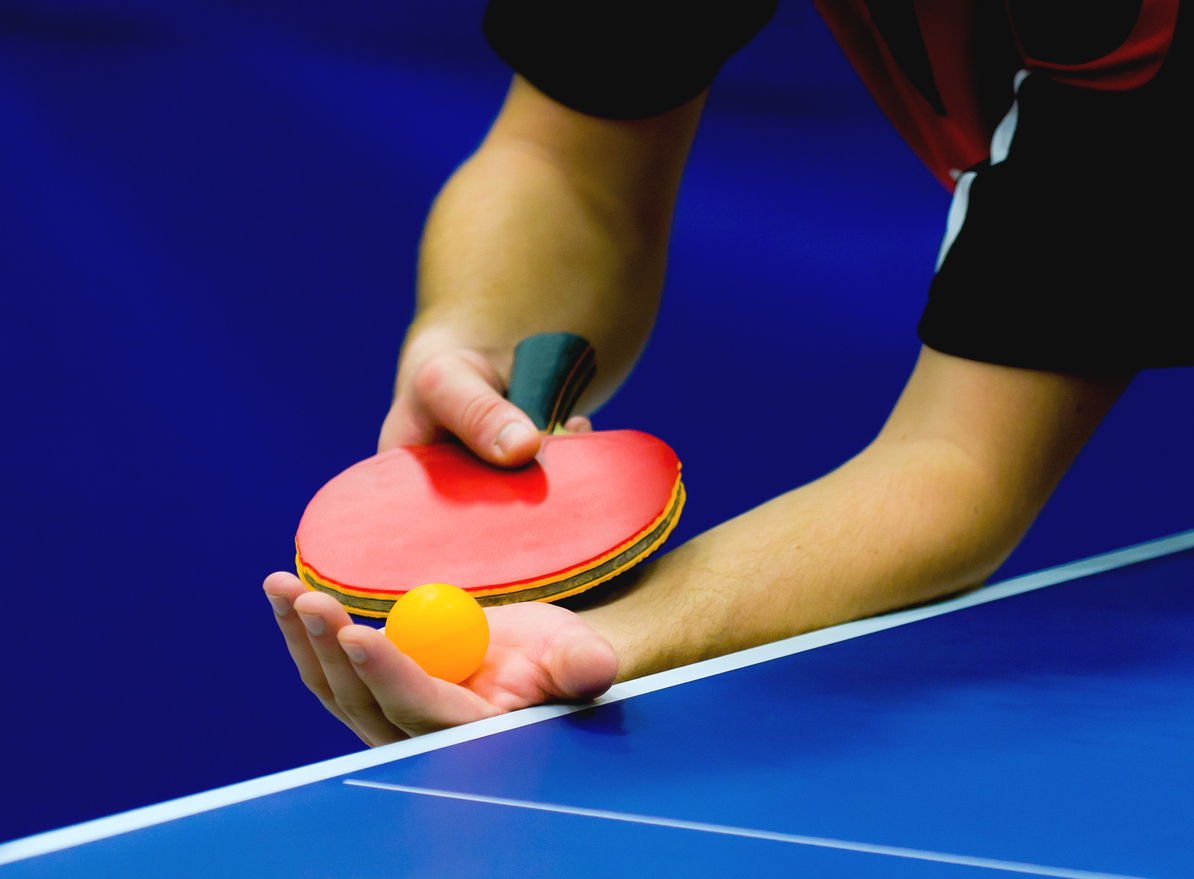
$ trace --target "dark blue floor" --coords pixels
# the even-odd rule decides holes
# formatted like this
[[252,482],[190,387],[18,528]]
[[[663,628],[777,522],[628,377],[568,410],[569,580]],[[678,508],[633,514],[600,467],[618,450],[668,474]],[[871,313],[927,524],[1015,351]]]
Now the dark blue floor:
[[[0,839],[11,838],[342,754],[360,746],[308,696],[291,667],[258,586],[265,573],[292,565],[292,533],[307,499],[327,478],[373,450],[403,329],[411,311],[415,245],[424,213],[439,184],[479,141],[497,108],[509,76],[478,37],[478,0],[434,4],[349,0],[334,4],[261,0],[0,0],[0,377],[5,612],[1,618]],[[675,543],[835,466],[864,445],[882,422],[916,356],[915,330],[949,199],[884,122],[806,3],[791,0],[761,37],[728,65],[715,89],[680,199],[667,295],[653,343],[628,386],[598,417],[602,427],[639,426],[668,440],[683,458],[690,498]],[[1188,370],[1142,375],[1081,457],[1006,572],[1021,572],[1191,527],[1194,374]]]
[[[351,778],[1098,872],[1175,879],[1194,873],[1191,731],[1194,719],[1194,550],[899,627],[350,774]],[[41,876],[461,876],[762,875],[978,877],[988,870],[653,827],[354,787],[331,780],[1,868],[4,879]]]

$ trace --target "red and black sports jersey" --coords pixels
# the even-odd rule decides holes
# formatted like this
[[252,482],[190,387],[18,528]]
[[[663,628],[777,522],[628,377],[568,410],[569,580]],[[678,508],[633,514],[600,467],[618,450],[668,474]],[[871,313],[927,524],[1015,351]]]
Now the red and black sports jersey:
[[[956,193],[920,333],[926,344],[951,354],[1000,364],[1083,373],[1119,373],[1144,367],[1194,364],[1194,305],[1178,235],[1189,190],[1187,159],[1178,151],[1189,110],[1178,0],[813,0],[833,33],[887,116],[934,174]],[[491,0],[484,22],[485,34],[498,54],[543,92],[575,110],[607,118],[644,118],[678,107],[707,88],[726,59],[749,41],[774,13],[776,0],[610,0],[562,3],[545,0]]]
[[1021,69],[1066,85],[1103,92],[1128,92],[1147,84],[1161,68],[1171,44],[1177,20],[1178,0],[1002,0],[995,2],[952,0],[816,0],[817,8],[882,109],[932,172],[948,187],[961,171],[987,158],[993,133],[1012,103],[1013,77]]

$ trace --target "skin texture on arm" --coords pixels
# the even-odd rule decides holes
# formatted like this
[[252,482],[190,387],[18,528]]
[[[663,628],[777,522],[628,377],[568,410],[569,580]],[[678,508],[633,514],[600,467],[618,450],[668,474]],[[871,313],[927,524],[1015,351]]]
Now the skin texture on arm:
[[821,479],[783,495],[696,538],[649,566],[628,584],[579,616],[610,642],[619,658],[619,679],[627,679],[841,622],[908,606],[981,584],[1013,550],[1084,443],[1127,383],[990,365],[953,357],[925,348],[905,389],[879,436],[860,454]]
[[274,574],[265,583],[292,654],[305,681],[329,709],[373,745],[545,701],[594,696],[612,683],[829,625],[921,602],[980,584],[1013,549],[1073,459],[1129,380],[1107,381],[976,363],[925,349],[903,393],[880,435],[861,453],[830,474],[716,527],[658,560],[646,564],[577,614],[559,606],[524,604],[488,609],[494,645],[479,672],[459,687],[428,678],[375,629],[354,625],[331,596],[307,592],[292,574]]
[[568,331],[586,337],[600,354],[598,374],[580,402],[580,411],[590,411],[608,398],[626,377],[645,344],[656,315],[665,267],[671,218],[682,171],[700,117],[704,96],[660,117],[636,121],[609,121],[580,114],[550,100],[516,76],[503,108],[484,142],[444,186],[429,215],[420,250],[417,308],[402,351],[393,406],[383,425],[379,448],[427,442],[446,429],[493,464],[523,464],[537,451],[539,439],[528,418],[501,398],[516,342],[537,332]]

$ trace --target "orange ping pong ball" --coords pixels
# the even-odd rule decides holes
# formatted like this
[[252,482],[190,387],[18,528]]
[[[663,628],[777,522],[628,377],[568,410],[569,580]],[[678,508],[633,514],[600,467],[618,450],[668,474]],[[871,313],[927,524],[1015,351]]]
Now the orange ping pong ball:
[[480,666],[488,649],[489,631],[487,619],[479,603],[465,591],[449,584],[431,583],[412,589],[396,601],[388,614],[384,630],[387,638],[431,676],[453,683],[459,683],[474,673]]

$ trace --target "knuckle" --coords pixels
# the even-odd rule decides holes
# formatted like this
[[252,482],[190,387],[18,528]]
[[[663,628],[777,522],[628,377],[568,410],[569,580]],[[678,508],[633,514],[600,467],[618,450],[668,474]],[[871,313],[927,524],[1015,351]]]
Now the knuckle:
[[410,735],[417,735],[438,730],[444,728],[450,724],[438,724],[432,719],[411,710],[404,710],[394,706],[388,706],[383,709],[383,715],[390,724]]
[[418,397],[424,399],[435,396],[440,389],[449,379],[455,365],[455,357],[450,353],[441,353],[431,358],[420,367],[413,378],[412,387]]
[[479,393],[470,398],[465,404],[460,415],[460,421],[462,429],[473,436],[482,433],[486,427],[496,420],[494,415],[507,405],[505,400],[493,393]]
[[324,703],[334,702],[333,693],[325,678],[321,675],[317,676],[315,674],[307,672],[300,672],[300,678],[305,686]]
[[341,694],[336,697],[336,704],[348,717],[355,718],[367,717],[377,712],[378,708],[377,703],[369,697],[357,694]]

